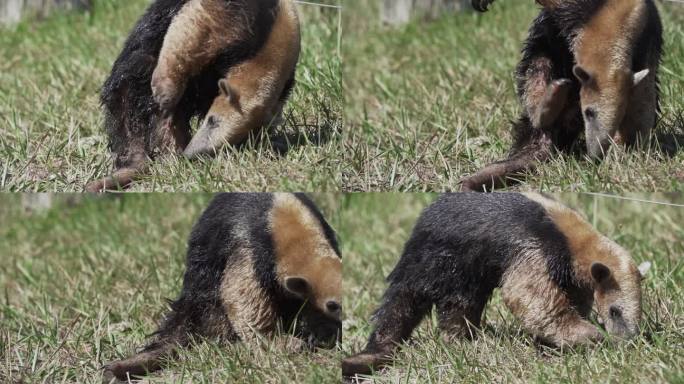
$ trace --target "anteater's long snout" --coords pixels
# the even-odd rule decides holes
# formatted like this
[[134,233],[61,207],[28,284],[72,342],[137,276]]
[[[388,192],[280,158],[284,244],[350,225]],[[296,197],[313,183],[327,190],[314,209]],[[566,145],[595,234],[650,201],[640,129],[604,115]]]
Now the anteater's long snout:
[[215,156],[215,150],[213,144],[212,146],[211,129],[203,127],[194,135],[191,141],[183,151],[183,155],[188,159],[193,160],[199,157],[206,156]]

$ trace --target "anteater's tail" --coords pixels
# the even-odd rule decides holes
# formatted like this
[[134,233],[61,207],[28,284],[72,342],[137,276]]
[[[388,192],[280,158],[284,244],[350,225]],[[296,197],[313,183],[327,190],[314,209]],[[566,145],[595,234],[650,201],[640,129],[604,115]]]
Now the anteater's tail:
[[104,366],[104,382],[109,382],[115,379],[125,381],[138,378],[152,372],[162,369],[164,361],[174,357],[178,348],[187,347],[190,343],[190,332],[186,316],[173,310],[167,317],[160,328],[155,334],[155,339],[138,353],[128,358],[110,363]]
[[145,168],[145,164],[143,163],[138,166],[123,168],[117,170],[110,176],[90,182],[85,188],[87,192],[94,193],[121,190],[126,188],[144,172]]
[[514,131],[519,131],[523,129],[528,129],[523,138],[516,138],[510,155],[504,160],[490,164],[475,174],[461,180],[461,189],[465,191],[480,192],[493,190],[517,183],[516,177],[520,177],[525,173],[535,170],[538,164],[548,160],[553,149],[553,142],[548,134],[540,130],[532,130],[529,119],[525,118],[515,124]]
[[172,357],[179,345],[167,339],[164,339],[151,344],[138,354],[123,360],[113,362],[104,366],[104,381],[108,382],[114,379],[125,381],[131,380],[161,369],[163,360]]

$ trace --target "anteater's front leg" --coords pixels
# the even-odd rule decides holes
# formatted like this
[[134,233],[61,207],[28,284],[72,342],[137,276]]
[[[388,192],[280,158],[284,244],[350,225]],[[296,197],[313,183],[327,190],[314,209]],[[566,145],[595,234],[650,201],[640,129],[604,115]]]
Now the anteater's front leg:
[[229,272],[225,272],[220,288],[220,297],[222,305],[233,332],[244,342],[248,344],[258,344],[259,338],[264,336],[270,338],[277,329],[277,310],[274,305],[273,300],[260,285],[255,275],[248,258],[244,257],[229,267]]
[[[553,149],[553,144],[549,135],[541,131],[537,130],[530,133],[535,135],[529,138],[523,147],[519,150],[511,155],[506,159],[489,165],[475,174],[466,178],[461,181],[461,187],[463,191],[469,191],[478,192],[489,191],[507,186],[507,185],[516,183],[519,176],[534,169],[538,163],[547,161]],[[531,124],[528,118],[523,118],[517,125],[526,127],[524,129],[531,130]]]
[[156,147],[164,150],[181,153],[189,143],[191,138],[191,127],[190,123],[191,117],[188,112],[181,105],[170,115],[160,116],[156,132]]
[[543,56],[538,56],[525,63],[526,69],[520,74],[519,83],[521,100],[525,115],[529,118],[534,129],[548,130],[556,121],[567,103],[569,91],[572,86],[571,80],[567,79],[554,79],[554,70],[552,61],[549,57]]
[[245,2],[244,8],[238,12],[231,8],[231,3],[224,0],[190,0],[183,7],[173,20],[165,36],[156,67],[152,76],[151,84],[154,98],[159,105],[163,114],[170,115],[183,95],[189,79],[199,74],[223,51],[241,37],[250,36],[249,25],[248,21],[240,19],[244,14],[246,18],[254,14],[259,2]]
[[[590,301],[582,302],[572,302],[568,295],[568,291],[563,289],[550,278],[545,259],[538,253],[531,253],[516,265],[510,267],[502,279],[502,294],[505,304],[520,321],[526,330],[545,343],[560,347],[586,344],[601,340],[603,336],[598,329],[584,318],[585,312],[592,307]],[[586,297],[587,293],[572,295],[575,297]],[[567,289],[582,289],[577,286]]]

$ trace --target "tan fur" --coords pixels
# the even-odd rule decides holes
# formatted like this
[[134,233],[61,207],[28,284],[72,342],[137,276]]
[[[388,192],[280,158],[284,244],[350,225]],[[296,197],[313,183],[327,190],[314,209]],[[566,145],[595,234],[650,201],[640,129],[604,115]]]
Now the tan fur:
[[[254,341],[258,335],[270,335],[276,330],[277,324],[276,308],[260,286],[256,278],[251,255],[245,254],[238,258],[236,262],[228,266],[223,275],[223,279],[220,287],[222,303],[235,332],[241,340],[248,343]],[[250,252],[244,248],[241,252]]]
[[270,218],[270,227],[274,244],[274,249],[277,261],[277,277],[282,285],[287,276],[300,276],[306,278],[311,285],[313,290],[311,299],[320,310],[331,315],[339,320],[339,314],[330,314],[327,310],[325,304],[331,299],[341,304],[341,287],[342,265],[341,261],[325,237],[322,226],[306,207],[293,194],[279,193],[275,195]]
[[598,120],[605,123],[613,141],[619,144],[632,144],[638,133],[646,139],[655,122],[656,104],[655,68],[652,68],[647,80],[638,90],[633,89],[631,66],[634,42],[643,32],[647,22],[646,7],[643,0],[607,0],[606,3],[582,30],[574,41],[573,50],[577,63],[594,77],[594,81],[588,86],[584,86],[581,91],[582,106],[597,105]]
[[585,343],[601,339],[601,335],[597,328],[584,318],[588,313],[580,313],[574,308],[565,292],[555,283],[550,279],[545,260],[535,247],[531,247],[529,252],[506,271],[502,279],[502,293],[505,304],[521,322],[524,328],[546,342],[559,346],[569,346]]
[[264,46],[255,57],[238,65],[230,70],[226,78],[232,89],[236,91],[238,96],[238,100],[229,100],[223,95],[217,96],[207,116],[217,115],[230,121],[230,127],[234,130],[226,142],[233,144],[240,142],[251,131],[269,123],[273,119],[278,117],[282,108],[279,98],[297,62],[300,50],[299,41],[299,24],[295,7],[291,0],[281,0],[278,15],[271,33]]
[[592,284],[590,273],[591,263],[600,262],[607,266],[613,271],[624,273],[627,276],[637,271],[636,266],[626,251],[612,241],[598,232],[577,212],[553,200],[538,194],[530,193],[522,193],[528,198],[542,205],[555,224],[566,236],[570,250],[573,256],[573,266],[578,278],[588,285]]
[[[641,277],[637,267],[627,251],[611,240],[597,232],[594,228],[575,211],[557,202],[543,196],[532,193],[524,193],[526,197],[542,205],[555,224],[566,237],[573,258],[572,261],[576,279],[594,290],[595,304],[600,315],[605,318],[608,312],[608,306],[612,303],[619,303],[632,322],[638,325],[641,315],[641,289],[640,285]],[[596,284],[591,275],[591,267],[594,262],[599,262],[609,268],[612,275],[610,279],[602,284]]]
[[159,97],[172,99],[168,107],[173,108],[184,91],[186,80],[196,75],[212,61],[219,53],[249,32],[246,28],[247,22],[240,19],[240,13],[231,12],[225,1],[221,0],[192,0],[185,4],[174,18],[165,36],[159,56],[159,60],[152,77],[152,88],[159,103],[166,108],[167,100],[159,100]]
[[[527,114],[531,118],[533,127],[540,128],[541,124],[538,117],[541,114],[539,110],[542,106],[542,102],[548,90],[548,86],[552,80],[552,64],[549,58],[543,57],[533,59],[533,63],[528,70],[525,76],[529,80],[525,82],[525,86],[522,94],[523,105],[527,110]],[[537,75],[532,76],[533,72]]]
[[[243,141],[250,132],[272,122],[277,123],[283,107],[281,97],[287,82],[293,74],[300,54],[300,31],[296,9],[292,0],[280,0],[278,11],[271,33],[261,50],[254,57],[231,68],[224,79],[230,87],[231,96],[221,92],[215,99],[202,125],[185,151],[186,156],[191,157],[216,150],[226,144],[237,144]],[[210,127],[211,120],[215,124]]]

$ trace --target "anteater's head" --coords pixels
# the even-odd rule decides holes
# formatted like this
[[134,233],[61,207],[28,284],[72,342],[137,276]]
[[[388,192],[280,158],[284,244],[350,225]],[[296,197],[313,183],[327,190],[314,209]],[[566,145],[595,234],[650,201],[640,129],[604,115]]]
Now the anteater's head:
[[630,122],[624,120],[630,100],[635,97],[639,97],[640,84],[647,84],[656,78],[648,68],[633,68],[633,58],[637,40],[643,32],[648,18],[647,10],[643,0],[606,0],[589,19],[586,23],[577,30],[572,49],[574,53],[576,64],[572,71],[581,84],[580,98],[582,113],[584,120],[588,155],[600,159],[612,143],[621,144],[629,144],[633,139],[634,132],[630,132]]
[[289,194],[275,194],[270,219],[271,230],[276,258],[276,271],[279,282],[289,296],[299,298],[302,304],[296,320],[296,331],[313,347],[332,347],[341,340],[342,295],[342,264],[333,231],[310,201],[305,196]]
[[629,253],[615,242],[598,232],[577,212],[545,196],[525,193],[526,197],[541,204],[565,238],[571,255],[575,276],[582,285],[592,290],[594,306],[600,321],[604,324],[608,333],[625,338],[630,338],[637,334],[641,317],[641,284],[643,277],[650,267],[650,263],[646,262],[637,267]]
[[249,89],[241,89],[233,84],[227,79],[221,79],[218,83],[219,93],[214,100],[203,122],[184,151],[184,155],[191,159],[201,156],[213,156],[227,145],[235,145],[240,143],[247,137],[249,133],[269,123],[277,113],[261,102],[257,101],[259,98],[249,94],[253,91]]
[[322,270],[317,275],[308,278],[304,276],[286,276],[284,282],[284,288],[291,294],[301,299],[304,303],[296,320],[296,332],[307,341],[309,346],[316,347],[330,348],[341,341],[341,322],[342,310],[340,293],[341,281],[341,272],[339,266],[331,263],[325,266],[320,266]]
[[650,267],[650,263],[646,262],[637,267],[625,250],[606,239],[600,250],[604,256],[590,264],[590,273],[594,288],[594,302],[600,322],[603,323],[608,333],[627,339],[634,337],[638,333],[642,310],[641,297],[641,281]]
[[640,83],[646,79],[649,74],[648,68],[636,73],[628,69],[619,67],[601,68],[590,60],[574,66],[573,72],[582,85],[580,93],[581,108],[585,126],[585,133],[588,153],[592,157],[601,159],[612,143],[621,144],[626,144],[627,137],[621,128],[625,122],[623,122],[629,102],[634,95]]

